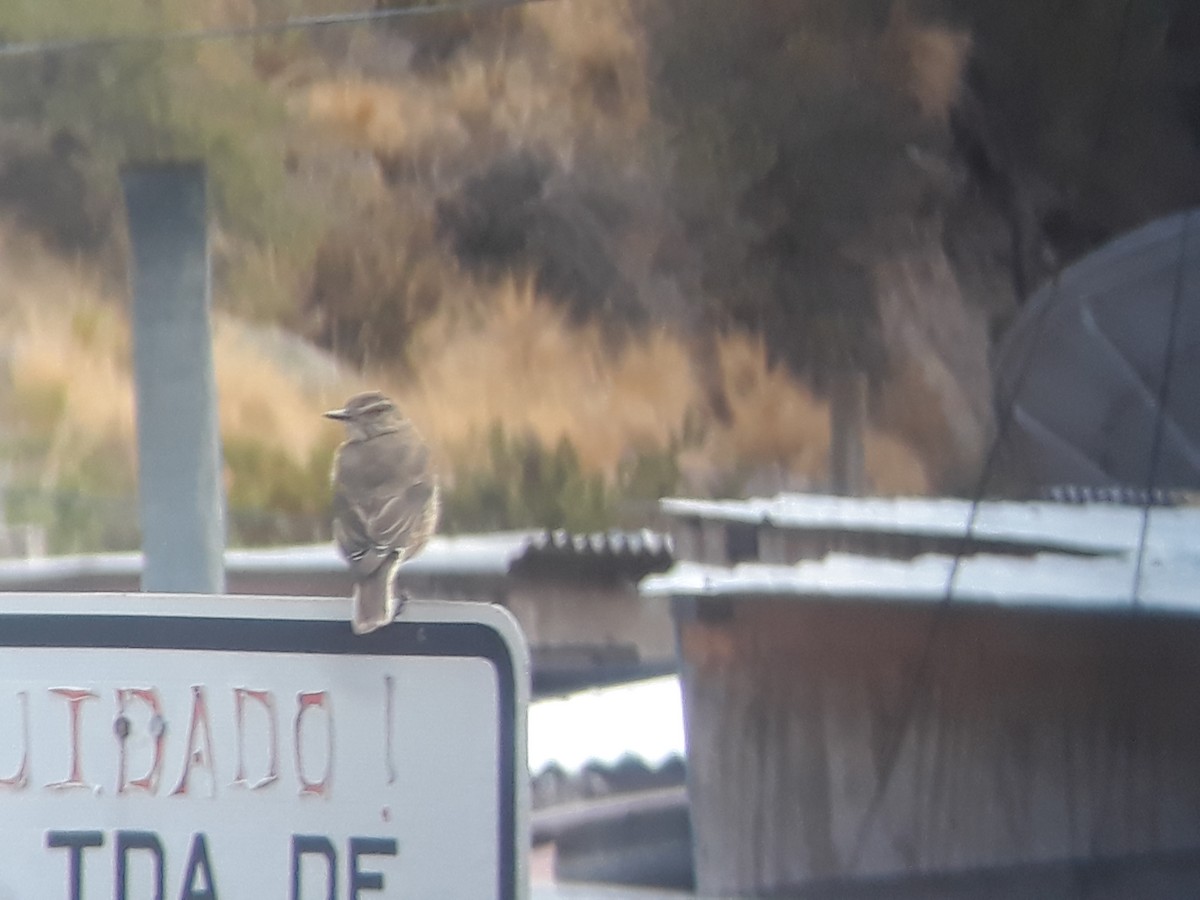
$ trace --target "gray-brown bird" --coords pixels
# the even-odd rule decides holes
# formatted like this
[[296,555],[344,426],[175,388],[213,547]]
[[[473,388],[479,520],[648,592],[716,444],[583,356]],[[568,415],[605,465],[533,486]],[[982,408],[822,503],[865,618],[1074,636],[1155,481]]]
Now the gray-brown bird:
[[430,464],[429,450],[416,430],[386,396],[374,391],[351,396],[344,408],[323,413],[327,417],[345,422],[348,438],[337,450],[333,466],[333,532],[338,548],[348,562],[354,581],[352,626],[355,633],[364,634],[391,623],[404,600],[394,592],[394,574],[401,563],[422,550],[435,529],[439,511],[439,488]]

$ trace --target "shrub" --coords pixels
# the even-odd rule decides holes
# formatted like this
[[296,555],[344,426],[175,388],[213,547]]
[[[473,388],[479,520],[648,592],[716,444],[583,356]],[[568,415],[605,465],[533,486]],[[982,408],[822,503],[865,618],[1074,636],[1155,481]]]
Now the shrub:
[[584,531],[602,529],[612,520],[612,498],[602,476],[582,471],[574,447],[564,438],[550,451],[530,435],[508,436],[500,424],[495,424],[484,438],[487,449],[484,459],[463,460],[455,466],[447,479],[442,526],[446,532],[479,531],[535,527]]

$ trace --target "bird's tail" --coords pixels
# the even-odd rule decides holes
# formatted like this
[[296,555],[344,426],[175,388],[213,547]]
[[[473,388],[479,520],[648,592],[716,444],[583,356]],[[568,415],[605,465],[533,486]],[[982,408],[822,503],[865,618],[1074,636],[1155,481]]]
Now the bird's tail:
[[399,610],[399,598],[393,587],[394,575],[398,564],[396,560],[388,560],[365,578],[356,582],[352,598],[353,605],[352,626],[354,633],[363,634],[373,631],[390,623]]

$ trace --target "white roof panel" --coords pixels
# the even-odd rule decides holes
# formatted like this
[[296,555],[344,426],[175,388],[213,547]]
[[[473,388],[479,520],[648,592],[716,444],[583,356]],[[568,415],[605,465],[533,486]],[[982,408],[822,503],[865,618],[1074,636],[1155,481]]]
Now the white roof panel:
[[[1126,552],[1138,545],[1144,514],[1142,507],[1103,503],[1071,504],[1048,502],[982,501],[971,520],[972,502],[966,499],[909,497],[885,498],[798,494],[782,494],[775,497],[738,500],[663,499],[662,510],[670,516],[767,525],[781,529],[857,531],[935,537],[955,537],[965,534],[969,522],[973,537],[1055,549],[1102,554]],[[1177,544],[1200,541],[1200,509],[1193,507],[1153,507],[1150,512],[1155,539]]]
[[568,773],[576,773],[592,763],[609,768],[629,757],[655,770],[673,758],[684,758],[685,750],[681,693],[678,677],[666,676],[631,683],[582,691],[565,696],[534,701],[529,708],[529,769],[535,775],[555,766]]
[[[905,561],[832,553],[825,558],[788,565],[745,563],[730,568],[682,562],[665,574],[644,579],[641,588],[644,595],[654,597],[738,597],[772,595],[811,600],[872,600],[935,603],[945,598],[954,558],[932,554]],[[981,555],[963,557],[955,577],[952,600],[1017,607],[1047,607],[1110,610],[1133,608],[1135,561],[1132,556],[1116,558],[1083,558],[1041,553],[1032,557]],[[1200,561],[1194,558],[1165,559],[1161,553],[1149,553],[1144,563],[1138,602],[1147,609],[1200,614]]]

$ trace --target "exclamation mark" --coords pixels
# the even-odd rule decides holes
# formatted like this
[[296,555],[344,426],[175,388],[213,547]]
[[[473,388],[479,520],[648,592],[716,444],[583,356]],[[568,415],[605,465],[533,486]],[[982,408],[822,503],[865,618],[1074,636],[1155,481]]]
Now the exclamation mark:
[[396,779],[396,768],[393,753],[394,705],[395,707],[394,692],[395,685],[393,676],[389,674],[384,676],[385,686],[385,763],[387,770],[387,784],[394,784]]

